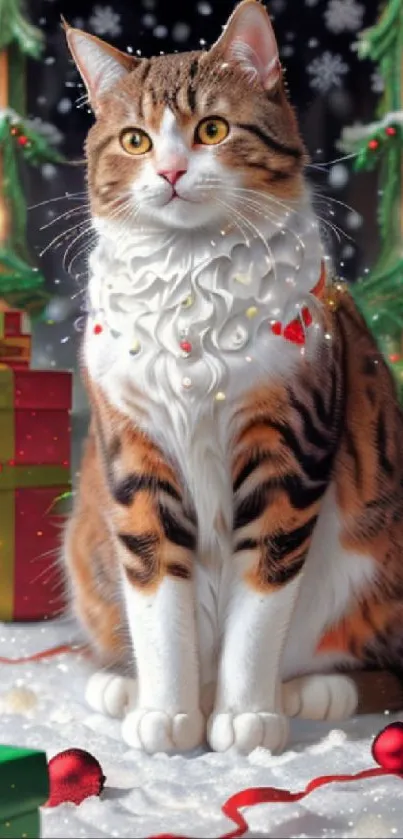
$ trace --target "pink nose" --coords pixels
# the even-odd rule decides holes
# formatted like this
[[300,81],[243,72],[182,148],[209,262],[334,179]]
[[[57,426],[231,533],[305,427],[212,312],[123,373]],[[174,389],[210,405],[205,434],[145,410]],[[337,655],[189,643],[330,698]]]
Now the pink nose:
[[185,174],[187,170],[185,169],[177,170],[179,169],[173,169],[171,170],[163,170],[158,172],[159,175],[164,178],[173,186],[175,185],[181,176]]

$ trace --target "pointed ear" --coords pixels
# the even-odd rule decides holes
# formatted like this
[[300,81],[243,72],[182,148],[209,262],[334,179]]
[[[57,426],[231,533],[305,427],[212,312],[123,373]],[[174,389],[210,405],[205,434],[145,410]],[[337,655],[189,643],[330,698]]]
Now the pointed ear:
[[217,42],[213,45],[212,50],[219,50],[228,62],[236,62],[253,78],[259,78],[265,89],[269,90],[274,87],[281,75],[281,68],[276,40],[269,16],[264,6],[257,0],[243,0],[237,7],[230,17],[222,35]]
[[100,97],[111,89],[120,79],[124,77],[139,64],[141,60],[122,52],[106,43],[97,37],[71,27],[62,19],[68,45],[74,60],[87,89],[90,104],[97,110]]

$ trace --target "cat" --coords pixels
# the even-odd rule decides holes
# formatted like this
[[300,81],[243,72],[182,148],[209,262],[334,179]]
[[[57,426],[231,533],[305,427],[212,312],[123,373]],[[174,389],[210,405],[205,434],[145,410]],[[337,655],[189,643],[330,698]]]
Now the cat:
[[234,748],[245,755],[260,745],[277,753],[287,745],[290,717],[337,720],[357,710],[358,689],[346,670],[399,665],[402,649],[403,603],[403,425],[392,376],[347,289],[333,280],[305,177],[307,157],[285,86],[274,32],[267,11],[258,0],[244,0],[235,9],[217,42],[208,50],[146,59],[124,54],[99,39],[65,24],[69,48],[85,83],[95,119],[86,143],[90,205],[97,241],[89,260],[88,315],[80,363],[92,414],[72,515],[65,530],[63,553],[74,609],[102,664],[112,668],[128,662],[136,678],[124,679],[116,669],[94,672],[87,689],[87,700],[97,711],[123,716],[122,736],[129,745],[149,753],[191,750],[206,742],[219,753]]

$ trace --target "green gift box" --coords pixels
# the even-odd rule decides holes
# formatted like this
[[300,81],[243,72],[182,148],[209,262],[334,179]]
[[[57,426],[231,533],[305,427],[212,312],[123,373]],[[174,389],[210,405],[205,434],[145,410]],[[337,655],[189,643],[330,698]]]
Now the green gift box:
[[8,746],[0,746],[0,839],[40,839],[40,820],[39,807],[45,803],[49,796],[49,781],[46,754],[44,752]]

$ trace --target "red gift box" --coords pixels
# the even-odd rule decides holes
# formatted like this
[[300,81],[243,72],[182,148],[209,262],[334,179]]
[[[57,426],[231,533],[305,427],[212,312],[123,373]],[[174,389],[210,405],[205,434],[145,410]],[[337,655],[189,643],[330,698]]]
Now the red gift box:
[[13,369],[0,364],[0,620],[37,620],[61,614],[65,605],[63,573],[58,558],[60,543],[62,517],[55,502],[70,491],[70,421],[72,377],[68,372]]
[[7,310],[0,313],[0,362],[6,363],[10,366],[29,366],[31,355],[31,334],[29,318],[25,313],[19,310]]

